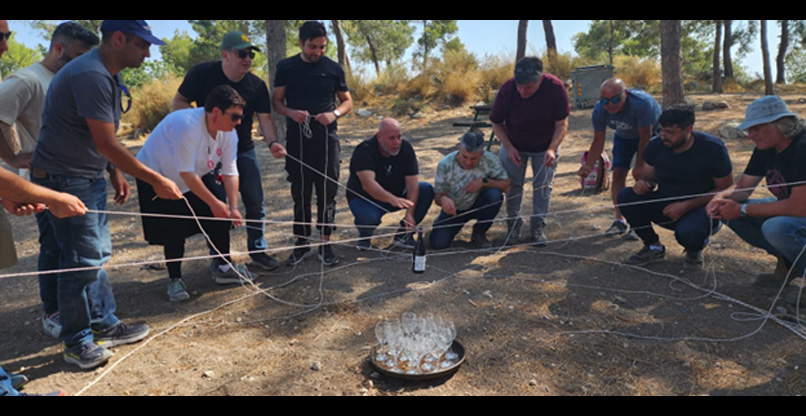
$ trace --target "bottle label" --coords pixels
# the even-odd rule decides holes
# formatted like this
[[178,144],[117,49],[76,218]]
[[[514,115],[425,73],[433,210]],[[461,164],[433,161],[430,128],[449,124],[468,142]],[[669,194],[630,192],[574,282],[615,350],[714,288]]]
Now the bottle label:
[[414,271],[416,271],[421,272],[425,270],[426,262],[426,257],[424,256],[415,256],[414,259]]

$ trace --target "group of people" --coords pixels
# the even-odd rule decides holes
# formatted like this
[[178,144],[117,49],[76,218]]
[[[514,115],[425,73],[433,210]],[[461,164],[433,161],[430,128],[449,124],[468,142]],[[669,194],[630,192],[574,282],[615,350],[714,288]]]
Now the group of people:
[[[144,21],[105,20],[100,38],[70,21],[56,28],[45,60],[10,76],[0,87],[0,158],[31,181],[0,168],[0,204],[13,215],[35,214],[40,233],[39,278],[45,332],[64,343],[64,361],[88,370],[104,364],[112,355],[108,348],[143,340],[149,333],[148,326],[123,323],[116,315],[115,297],[104,265],[111,256],[105,170],[118,203],[126,203],[132,191],[122,172],[135,177],[145,240],[163,247],[169,278],[166,292],[173,302],[190,298],[181,270],[185,239],[204,232],[211,255],[210,274],[220,285],[254,280],[255,269],[274,271],[281,263],[267,252],[262,176],[252,135],[253,120],[257,120],[272,156],[284,159],[293,205],[295,246],[285,263],[293,267],[315,252],[325,267],[340,261],[329,241],[333,232],[341,150],[338,135],[338,119],[351,111],[353,104],[342,67],[324,55],[328,40],[324,24],[312,20],[301,25],[299,36],[300,53],[278,63],[271,94],[265,82],[251,72],[252,59],[261,51],[237,30],[222,38],[220,59],[191,67],[171,102],[172,111],[155,127],[136,157],[115,139],[120,116],[132,106],[131,96],[121,81],[120,70],[139,66],[149,54],[149,46],[163,44]],[[749,105],[743,125],[756,145],[750,164],[735,185],[729,152],[719,138],[694,130],[694,108],[681,106],[663,110],[651,96],[614,78],[605,82],[592,116],[594,134],[589,155],[604,153],[606,128],[615,130],[612,197],[617,218],[606,234],[639,238],[645,246],[625,262],[639,266],[664,258],[666,252],[651,224],[674,229],[677,242],[686,249],[685,265],[702,268],[704,246],[724,223],[751,244],[779,257],[779,269],[767,280],[803,275],[806,220],[801,153],[806,150],[802,121],[776,96],[763,97]],[[385,213],[405,211],[393,238],[394,244],[413,248],[415,232],[434,202],[441,210],[426,237],[431,249],[447,249],[465,224],[474,219],[470,243],[481,249],[493,246],[486,234],[505,204],[507,227],[505,244],[524,242],[541,247],[549,242],[545,234],[555,171],[571,110],[564,82],[543,70],[541,59],[526,56],[515,65],[514,76],[500,87],[489,117],[501,145],[498,156],[486,150],[484,136],[472,131],[461,136],[457,148],[438,163],[433,184],[420,180],[416,151],[403,137],[401,124],[391,117],[381,120],[376,134],[356,146],[350,161],[346,197],[358,231],[357,250],[368,250]],[[231,262],[230,228],[246,224],[251,269]],[[8,220],[0,209],[0,268],[16,262]],[[529,158],[531,162],[533,195],[528,237],[521,240],[523,192]],[[764,176],[777,200],[748,200]],[[272,110],[286,119],[285,146],[278,140]],[[320,242],[311,242],[314,189]],[[590,175],[596,158],[591,156],[578,170],[581,177]],[[0,21],[0,47],[11,35],[6,21]],[[626,179],[631,168],[636,185],[626,188]]]

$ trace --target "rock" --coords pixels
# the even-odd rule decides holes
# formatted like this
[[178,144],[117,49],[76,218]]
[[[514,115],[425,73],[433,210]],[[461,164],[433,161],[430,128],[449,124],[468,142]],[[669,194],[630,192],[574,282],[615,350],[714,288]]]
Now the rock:
[[371,117],[373,113],[369,110],[365,109],[360,109],[356,111],[356,115],[360,117],[366,118]]
[[742,130],[738,129],[739,122],[733,122],[729,121],[722,124],[718,129],[718,135],[724,139],[742,139],[747,137],[746,133]]
[[702,109],[706,111],[708,111],[720,109],[726,109],[730,108],[729,104],[725,101],[714,101],[716,102],[709,101],[705,101],[702,105]]
[[210,379],[215,378],[215,374],[214,371],[210,370],[209,370],[202,372],[202,378],[206,378]]
[[318,371],[322,370],[321,369],[321,363],[317,361],[314,361],[311,366],[311,370]]

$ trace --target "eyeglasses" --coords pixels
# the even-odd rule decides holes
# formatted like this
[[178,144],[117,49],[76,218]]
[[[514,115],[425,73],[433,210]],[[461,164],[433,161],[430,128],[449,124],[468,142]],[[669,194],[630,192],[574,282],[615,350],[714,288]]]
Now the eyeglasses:
[[4,33],[0,32],[0,40],[3,40],[4,38],[7,40],[10,38],[13,32],[9,31],[10,32]]
[[229,116],[232,121],[232,122],[236,123],[243,120],[244,118],[244,114],[242,113],[230,113],[224,112],[225,115]]
[[248,56],[249,58],[254,59],[256,55],[253,50],[240,50],[236,52],[238,52],[238,56],[240,59],[244,59]]
[[124,113],[128,112],[131,108],[132,104],[132,97],[127,88],[123,85],[119,85],[122,91],[121,98],[121,112]]
[[602,98],[598,101],[604,105],[612,104],[616,104],[620,101],[622,94],[623,96],[624,91],[621,92],[615,96],[610,98]]

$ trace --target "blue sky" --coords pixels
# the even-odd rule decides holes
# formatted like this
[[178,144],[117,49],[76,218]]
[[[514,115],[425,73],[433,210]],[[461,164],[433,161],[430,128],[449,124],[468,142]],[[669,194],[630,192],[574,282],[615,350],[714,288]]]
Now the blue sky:
[[[514,57],[517,32],[517,20],[458,20],[459,37],[468,50],[480,56],[487,54],[494,56],[506,55]],[[590,20],[552,20],[559,53],[574,53],[571,38],[577,33],[587,31]],[[9,25],[17,41],[31,47],[47,43],[23,21],[10,20]],[[177,29],[193,33],[187,20],[148,20],[155,35],[159,37],[170,38]],[[527,35],[527,53],[542,53],[545,49],[545,39],[541,20],[532,20],[529,24]],[[742,63],[749,68],[749,74],[761,73],[760,47],[757,43],[753,48],[754,52]],[[777,48],[777,26],[773,24],[770,28],[768,43],[772,51]],[[159,58],[159,53],[157,48],[151,48],[152,57]]]

